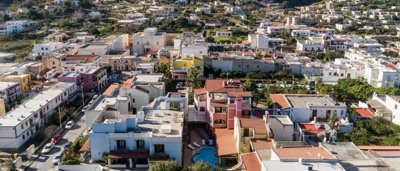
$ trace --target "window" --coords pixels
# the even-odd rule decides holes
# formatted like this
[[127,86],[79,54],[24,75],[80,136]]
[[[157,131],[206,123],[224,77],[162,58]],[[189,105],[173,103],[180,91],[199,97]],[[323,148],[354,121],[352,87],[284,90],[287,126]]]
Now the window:
[[25,135],[22,135],[22,138],[25,139]]
[[138,140],[137,139],[136,144],[137,149],[145,149],[145,141],[143,140]]
[[397,110],[397,104],[395,104],[394,108]]
[[200,112],[204,112],[205,111],[205,107],[200,107]]
[[132,98],[132,103],[135,103],[135,98]]
[[215,113],[226,113],[227,110],[225,109],[227,108],[219,107],[215,107]]
[[24,129],[24,125],[21,125],[21,129]]
[[221,119],[216,119],[218,120],[214,120],[214,124],[226,124],[226,121]]
[[126,144],[125,140],[118,140],[116,141],[117,145],[117,149],[126,149]]
[[156,154],[159,153],[164,153],[164,144],[155,144],[154,146],[154,150]]

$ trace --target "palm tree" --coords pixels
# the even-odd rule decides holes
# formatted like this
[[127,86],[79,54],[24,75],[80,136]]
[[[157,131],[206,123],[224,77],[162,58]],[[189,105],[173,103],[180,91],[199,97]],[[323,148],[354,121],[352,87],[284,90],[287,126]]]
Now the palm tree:
[[192,89],[199,88],[202,86],[203,74],[199,72],[200,71],[196,68],[194,67],[190,69],[188,74],[189,82],[191,85]]

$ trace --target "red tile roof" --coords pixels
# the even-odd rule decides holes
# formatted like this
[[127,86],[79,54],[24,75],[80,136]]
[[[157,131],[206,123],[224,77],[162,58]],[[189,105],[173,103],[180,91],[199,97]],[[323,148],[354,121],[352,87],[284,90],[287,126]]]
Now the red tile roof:
[[253,149],[257,150],[264,149],[270,149],[274,148],[274,146],[272,142],[271,141],[256,139],[252,139],[251,142]]
[[218,156],[233,155],[238,153],[238,151],[236,148],[236,147],[233,134],[233,130],[229,130],[224,128],[220,128],[218,129],[214,129],[214,132],[216,137],[216,141]]
[[82,146],[79,151],[80,153],[87,152],[90,150],[90,139],[88,138]]
[[105,96],[112,96],[119,87],[121,85],[117,84],[113,84],[109,86],[103,94]]
[[299,160],[297,159],[301,158],[304,160],[314,160],[333,159],[337,159],[336,157],[324,148],[322,147],[297,147],[295,148],[273,148],[272,151],[282,160]]
[[321,132],[325,130],[323,126],[321,126],[321,127],[317,129],[315,125],[316,124],[300,123],[299,125],[303,132],[307,132],[307,133],[316,135]]
[[123,84],[121,87],[122,89],[126,89],[131,88],[133,84],[132,83],[133,78],[129,78],[131,79],[127,79]]
[[257,134],[268,134],[268,130],[265,121],[261,119],[253,119],[241,118],[239,119],[241,128],[253,128],[256,135]]
[[385,64],[383,65],[393,70],[398,70],[396,66],[393,64]]
[[258,158],[256,153],[252,152],[253,153],[246,153],[241,155],[241,158],[245,167],[246,171],[261,171],[261,164]]
[[204,88],[199,88],[201,89],[194,89],[194,94],[196,95],[200,95],[208,93],[206,92],[208,91]]
[[221,92],[238,91],[243,91],[243,88],[240,87],[240,80],[232,80],[232,85],[225,85],[226,82],[230,80],[206,80],[205,89],[209,92]]
[[283,109],[291,107],[290,106],[290,105],[286,98],[284,94],[270,94],[270,98],[271,100],[274,104],[278,105],[279,108],[283,108]]
[[374,114],[370,111],[368,109],[362,108],[355,108],[355,113],[356,111],[357,116],[359,116],[363,118],[372,118]]
[[372,155],[376,156],[380,156],[385,157],[383,156],[390,157],[399,157],[400,155],[400,146],[358,146],[359,149],[369,153]]
[[92,62],[96,61],[97,57],[96,55],[68,55],[63,58],[63,61],[81,61],[85,63],[94,63]]
[[243,92],[229,92],[226,94],[230,97],[240,97],[238,96],[245,97],[252,97],[252,92],[245,91]]

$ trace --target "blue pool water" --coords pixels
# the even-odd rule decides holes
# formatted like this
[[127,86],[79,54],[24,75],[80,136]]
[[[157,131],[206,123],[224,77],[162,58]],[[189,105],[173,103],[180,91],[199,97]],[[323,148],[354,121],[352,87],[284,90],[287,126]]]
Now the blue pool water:
[[199,150],[199,154],[196,155],[193,159],[194,162],[201,161],[203,162],[211,165],[214,166],[218,163],[218,158],[216,156],[217,153],[215,147],[203,147]]

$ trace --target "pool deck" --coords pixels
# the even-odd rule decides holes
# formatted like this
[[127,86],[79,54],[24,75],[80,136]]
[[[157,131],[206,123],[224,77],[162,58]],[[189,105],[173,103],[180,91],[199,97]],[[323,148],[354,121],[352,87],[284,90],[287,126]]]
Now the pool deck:
[[[186,146],[189,144],[185,144],[184,151],[184,157],[183,162],[184,166],[190,166],[192,164],[193,150],[190,149]],[[196,142],[201,145],[202,141],[202,140],[198,134],[194,131],[192,130],[190,133],[190,142],[192,145],[195,141]]]

